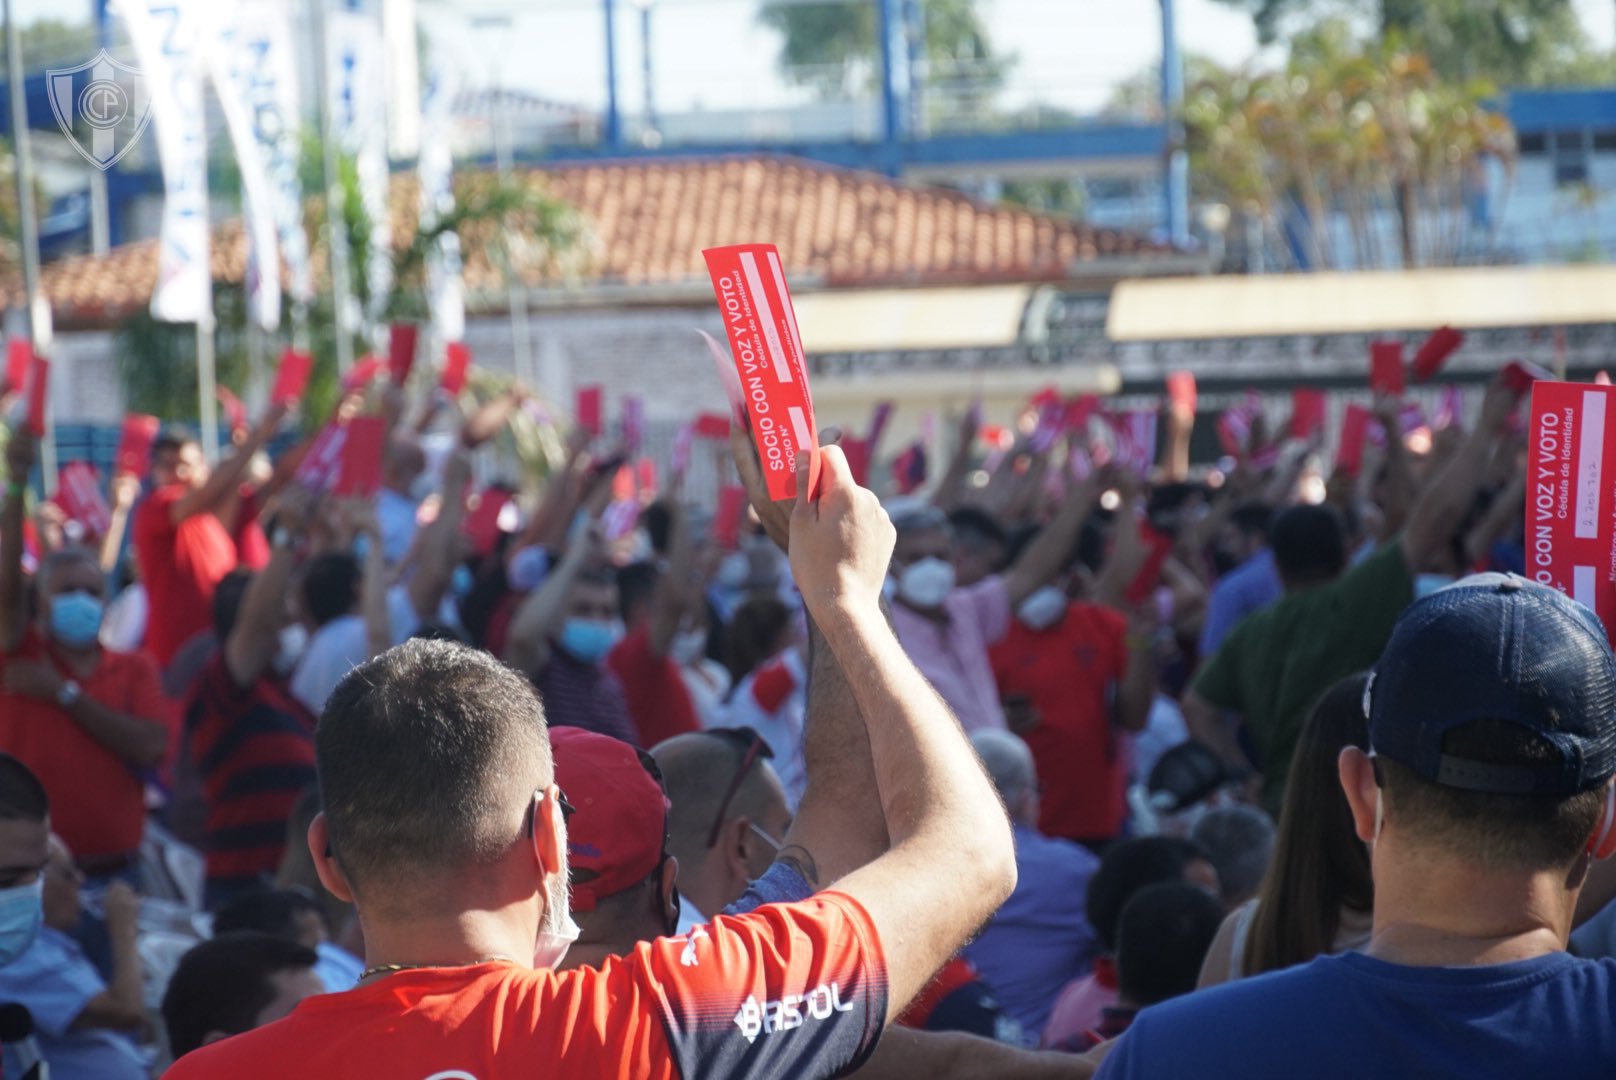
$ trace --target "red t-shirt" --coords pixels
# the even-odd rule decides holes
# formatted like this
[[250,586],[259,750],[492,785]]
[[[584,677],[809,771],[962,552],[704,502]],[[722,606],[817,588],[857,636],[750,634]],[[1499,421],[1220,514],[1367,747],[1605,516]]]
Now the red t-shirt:
[[1113,720],[1112,693],[1127,669],[1126,620],[1120,612],[1098,605],[1072,603],[1062,621],[1046,631],[1033,631],[1016,619],[1006,637],[989,651],[1001,698],[1024,694],[1041,716],[1037,725],[1023,735],[1033,754],[1042,791],[1039,830],[1045,834],[1082,842],[1118,836],[1125,820],[1128,755]]
[[[124,855],[139,848],[144,825],[144,783],[133,768],[94,738],[57,704],[0,691],[0,749],[18,758],[36,774],[49,796],[52,826],[79,859]],[[94,672],[86,678],[77,677],[54,654],[53,649],[35,629],[29,627],[17,650],[3,659],[42,662],[80,683],[82,695],[119,712],[168,724],[171,716],[159,687],[156,669],[146,655],[103,650]]]
[[678,665],[667,656],[657,656],[651,649],[648,625],[643,623],[628,633],[608,655],[607,665],[623,686],[629,711],[641,736],[641,745],[648,748],[676,735],[698,731],[700,724]]
[[133,534],[142,572],[151,600],[146,647],[161,667],[166,667],[177,651],[192,636],[212,626],[212,598],[218,583],[237,566],[237,546],[218,518],[212,512],[196,513],[176,526],[171,521],[171,507],[192,490],[184,484],[172,484],[148,494],[134,517]]
[[499,961],[470,967],[408,970],[348,992],[307,998],[285,1020],[206,1046],[176,1062],[167,1080],[348,1077],[475,1078],[523,1077],[652,1080],[837,1076],[868,1059],[885,1019],[888,989],[883,954],[869,915],[850,897],[832,891],[796,904],[769,905],[743,916],[718,918],[683,937],[657,939],[600,966],[557,973]]

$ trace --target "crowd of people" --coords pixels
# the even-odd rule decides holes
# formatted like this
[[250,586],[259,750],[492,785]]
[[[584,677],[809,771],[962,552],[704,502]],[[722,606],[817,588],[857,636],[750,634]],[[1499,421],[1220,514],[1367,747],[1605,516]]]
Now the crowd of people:
[[[1050,439],[1034,403],[1011,445],[986,452],[973,409],[935,483],[880,500],[867,483],[875,448],[826,432],[814,491],[803,454],[796,501],[771,501],[745,421],[733,425],[728,482],[748,495],[730,523],[673,468],[662,491],[622,491],[623,447],[579,427],[545,480],[474,482],[522,395],[514,390],[451,422],[442,407],[406,422],[399,388],[353,393],[338,414],[383,416],[387,433],[376,495],[335,495],[302,468],[317,439],[287,444],[288,409],[273,405],[213,464],[184,428],[164,429],[145,468],[111,477],[112,519],[98,536],[33,496],[37,444],[24,427],[9,431],[0,533],[0,1006],[23,1006],[28,1023],[0,1022],[7,1080],[42,1058],[57,1078],[454,1075],[987,1077],[1606,1075],[1616,1053],[1616,659],[1594,615],[1524,577],[1522,392],[1501,376],[1469,417],[1408,439],[1399,400],[1375,402],[1386,436],[1359,462],[1329,466],[1317,438],[1258,442],[1218,468],[1188,468],[1193,411],[1166,404],[1161,462],[1108,461],[1080,427]],[[454,434],[447,454],[422,448],[431,424]],[[514,507],[490,529],[483,501]]]

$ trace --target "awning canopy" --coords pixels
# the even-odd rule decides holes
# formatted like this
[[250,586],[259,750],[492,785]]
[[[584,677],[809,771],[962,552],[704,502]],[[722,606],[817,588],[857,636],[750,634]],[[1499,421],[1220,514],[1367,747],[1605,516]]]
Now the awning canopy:
[[1449,269],[1388,272],[1253,275],[1131,280],[1118,283],[1109,306],[1107,334],[1115,342],[1422,331],[1445,325],[1466,329],[1579,325],[1616,322],[1616,266],[1565,266]]
[[810,352],[820,354],[1007,347],[1018,342],[1025,312],[1036,285],[994,286],[869,290],[835,290],[805,293],[792,297],[803,340]]

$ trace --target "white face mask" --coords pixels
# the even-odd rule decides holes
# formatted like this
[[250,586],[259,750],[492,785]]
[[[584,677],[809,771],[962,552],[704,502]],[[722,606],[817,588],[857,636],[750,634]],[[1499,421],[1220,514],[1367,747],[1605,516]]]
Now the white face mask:
[[708,635],[705,629],[697,628],[677,633],[670,644],[669,655],[672,660],[681,666],[689,666],[697,661],[704,654]]
[[284,676],[293,670],[306,649],[309,637],[307,629],[300,623],[292,623],[282,628],[279,633],[279,644],[277,653],[272,662],[276,672]]
[[1066,594],[1056,586],[1044,585],[1029,596],[1017,607],[1017,618],[1031,629],[1041,631],[1056,625],[1065,614],[1068,604]]
[[[580,928],[572,918],[570,912],[568,874],[564,871],[555,875],[550,886],[545,910],[536,938],[532,965],[534,969],[553,969],[562,962],[570,948],[580,935]],[[564,828],[560,841],[560,850],[567,851]]]
[[927,609],[939,607],[952,591],[955,583],[955,569],[952,563],[937,558],[927,557],[919,560],[904,568],[898,576],[897,593],[904,601],[917,608]]

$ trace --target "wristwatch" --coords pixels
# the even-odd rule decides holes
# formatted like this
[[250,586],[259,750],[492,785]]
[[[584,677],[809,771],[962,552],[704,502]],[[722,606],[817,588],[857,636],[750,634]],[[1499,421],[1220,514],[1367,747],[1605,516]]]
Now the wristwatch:
[[63,683],[56,696],[57,703],[64,709],[71,709],[81,697],[82,691],[80,684],[73,680],[68,680]]

